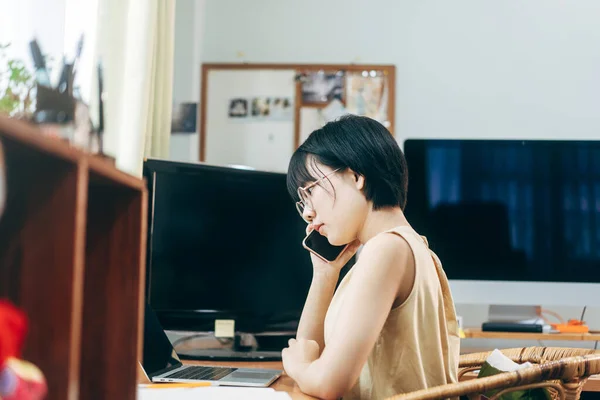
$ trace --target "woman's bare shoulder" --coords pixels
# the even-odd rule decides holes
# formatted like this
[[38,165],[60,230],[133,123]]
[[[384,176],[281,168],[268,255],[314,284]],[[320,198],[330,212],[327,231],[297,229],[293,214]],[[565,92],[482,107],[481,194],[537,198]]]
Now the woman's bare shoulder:
[[369,265],[369,268],[387,268],[399,265],[405,265],[409,263],[413,260],[413,256],[411,248],[409,244],[402,236],[392,233],[381,233],[369,240],[363,247],[357,265]]

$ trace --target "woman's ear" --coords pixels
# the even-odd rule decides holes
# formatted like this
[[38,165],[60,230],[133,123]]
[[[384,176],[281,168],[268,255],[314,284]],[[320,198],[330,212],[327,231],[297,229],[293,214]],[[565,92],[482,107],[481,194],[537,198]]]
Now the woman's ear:
[[355,172],[353,172],[356,187],[358,190],[362,190],[364,188],[365,180],[364,176],[361,175]]

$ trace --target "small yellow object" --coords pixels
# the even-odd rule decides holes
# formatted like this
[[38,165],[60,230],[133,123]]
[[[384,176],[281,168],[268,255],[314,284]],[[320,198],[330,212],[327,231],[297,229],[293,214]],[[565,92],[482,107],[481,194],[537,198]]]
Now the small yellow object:
[[214,331],[215,333],[215,337],[228,338],[235,338],[235,320],[229,320],[231,319],[226,320],[216,319],[215,322],[215,327]]
[[466,336],[464,330],[461,328],[459,328],[459,337],[462,339],[466,338]]

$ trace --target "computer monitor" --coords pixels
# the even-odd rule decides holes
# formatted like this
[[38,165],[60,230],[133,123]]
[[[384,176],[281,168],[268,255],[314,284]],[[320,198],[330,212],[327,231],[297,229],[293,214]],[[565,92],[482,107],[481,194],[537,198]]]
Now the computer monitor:
[[312,278],[312,267],[309,254],[302,246],[306,227],[286,189],[286,174],[161,160],[147,160],[144,164],[144,175],[148,181],[149,197],[149,228],[147,267],[147,300],[157,313],[162,324],[167,330],[213,331],[216,319],[234,319],[236,332],[251,333],[286,331],[295,332]]
[[[440,257],[451,283],[460,284],[462,290],[453,290],[457,298],[463,297],[466,282],[477,282],[481,284],[468,286],[470,291],[483,288],[485,293],[479,293],[479,300],[489,299],[490,303],[536,304],[560,301],[572,305],[573,299],[557,297],[557,292],[576,294],[578,302],[588,303],[600,287],[600,176],[600,141],[535,140],[409,139],[403,143],[409,171],[407,218],[416,230],[430,239],[431,247]],[[536,282],[549,289],[546,298],[526,298]],[[512,291],[506,282],[529,283]]]

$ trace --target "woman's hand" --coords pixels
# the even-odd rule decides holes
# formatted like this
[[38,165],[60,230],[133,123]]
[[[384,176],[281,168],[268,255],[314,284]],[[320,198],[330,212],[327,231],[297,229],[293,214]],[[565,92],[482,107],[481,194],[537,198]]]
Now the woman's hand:
[[282,350],[282,357],[283,365],[287,375],[293,379],[297,380],[313,361],[317,360],[319,356],[320,350],[318,343],[316,341],[303,339],[290,339],[288,342],[288,347]]
[[[321,273],[338,275],[344,266],[356,253],[361,244],[357,239],[350,243],[337,260],[329,263],[324,261],[311,252],[310,253],[311,258],[315,274],[316,273]],[[307,235],[315,229],[312,224],[309,224],[306,229]]]

